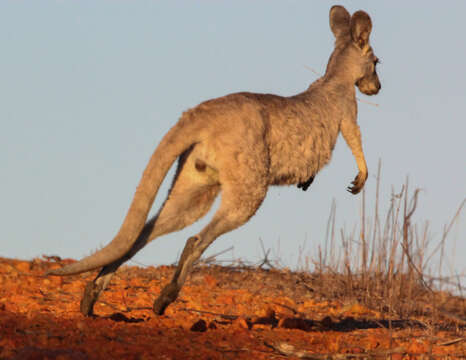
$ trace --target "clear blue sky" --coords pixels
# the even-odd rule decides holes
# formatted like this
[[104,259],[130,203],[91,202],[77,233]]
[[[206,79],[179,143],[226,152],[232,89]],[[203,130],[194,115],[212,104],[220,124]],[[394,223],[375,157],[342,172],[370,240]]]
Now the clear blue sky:
[[[321,1],[11,1],[0,1],[0,220],[0,256],[30,258],[45,254],[79,258],[106,244],[118,230],[147,161],[163,135],[177,120],[182,112],[204,100],[238,91],[251,91],[290,95],[303,91],[317,76],[305,66],[323,73],[334,42],[328,23],[328,10],[333,3]],[[378,158],[383,160],[381,191],[383,204],[387,204],[392,184],[398,190],[409,174],[411,185],[423,188],[415,220],[429,219],[433,240],[438,241],[444,224],[451,218],[466,194],[465,138],[466,70],[465,22],[466,1],[407,1],[399,2],[341,1],[352,12],[362,8],[371,15],[374,27],[371,42],[382,63],[379,70],[383,91],[376,97],[359,97],[378,103],[379,107],[359,103],[359,119],[370,176],[366,186],[368,203],[372,204]],[[259,212],[247,225],[218,239],[208,255],[234,245],[234,253],[227,256],[255,261],[261,258],[260,239],[289,265],[296,264],[301,246],[310,254],[322,243],[332,199],[337,201],[337,226],[351,230],[359,217],[362,197],[351,195],[344,190],[357,173],[357,167],[344,141],[340,137],[330,165],[321,172],[307,192],[291,187],[272,188]],[[166,236],[150,244],[135,259],[145,264],[174,263],[187,237],[198,232],[205,220],[184,231]],[[466,220],[465,211],[452,231],[449,256],[459,272],[464,271],[466,254]],[[154,210],[168,191],[165,185],[160,192]]]

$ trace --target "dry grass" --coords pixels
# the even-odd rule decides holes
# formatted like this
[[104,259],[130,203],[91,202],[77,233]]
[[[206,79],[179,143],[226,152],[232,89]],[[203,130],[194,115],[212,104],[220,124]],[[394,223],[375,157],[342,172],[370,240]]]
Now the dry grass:
[[381,166],[379,162],[373,217],[369,219],[367,212],[365,191],[362,195],[362,208],[360,222],[356,230],[349,234],[335,228],[336,207],[334,202],[332,206],[327,225],[327,235],[323,247],[318,248],[317,260],[310,257],[300,259],[301,272],[312,284],[312,289],[325,298],[359,302],[386,315],[388,319],[407,319],[414,318],[431,319],[425,325],[432,328],[445,326],[464,327],[466,323],[466,300],[464,294],[465,287],[461,283],[466,275],[454,273],[449,276],[443,275],[445,265],[445,246],[451,230],[463,210],[466,200],[463,200],[450,222],[444,228],[440,240],[435,244],[432,239],[427,221],[420,225],[412,223],[412,218],[417,208],[420,188],[410,192],[408,179],[399,192],[392,189],[390,204],[385,215],[380,214],[379,194]]

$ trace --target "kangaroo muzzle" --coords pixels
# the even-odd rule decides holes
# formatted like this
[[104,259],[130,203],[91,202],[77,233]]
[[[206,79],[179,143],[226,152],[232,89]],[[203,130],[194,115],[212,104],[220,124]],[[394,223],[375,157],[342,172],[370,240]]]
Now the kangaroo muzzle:
[[373,95],[377,94],[380,90],[381,88],[381,84],[379,79],[376,73],[371,74],[373,75],[367,76],[362,78],[356,82],[356,85],[361,92],[367,95]]

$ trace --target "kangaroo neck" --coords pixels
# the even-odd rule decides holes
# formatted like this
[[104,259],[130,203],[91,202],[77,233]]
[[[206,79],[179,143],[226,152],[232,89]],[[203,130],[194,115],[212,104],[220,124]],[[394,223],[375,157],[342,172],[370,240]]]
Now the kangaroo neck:
[[355,98],[356,96],[355,85],[354,81],[347,76],[343,73],[339,72],[333,72],[331,73],[327,73],[323,76],[322,81],[323,86],[329,91],[333,93],[333,92],[340,96],[347,97]]
[[[353,82],[349,79],[345,79],[345,77],[334,74],[330,74],[326,73],[325,75],[318,79],[313,83],[309,87],[305,92],[306,96],[313,98],[314,97],[319,94],[323,96],[328,100],[334,102],[338,102],[342,101],[345,102],[352,101],[356,102],[356,95],[355,86]],[[329,95],[333,99],[331,100],[329,99]]]

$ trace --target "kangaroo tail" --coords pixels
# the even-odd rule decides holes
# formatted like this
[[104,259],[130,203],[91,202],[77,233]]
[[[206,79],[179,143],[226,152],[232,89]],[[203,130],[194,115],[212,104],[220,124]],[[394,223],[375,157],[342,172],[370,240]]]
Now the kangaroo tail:
[[79,261],[65,266],[61,268],[48,271],[45,275],[72,275],[92,270],[106,265],[120,258],[130,250],[143,228],[152,205],[159,188],[169,169],[178,156],[199,140],[198,129],[195,129],[195,123],[194,119],[182,119],[165,135],[153,154],[142,176],[129,209],[122,225],[118,233],[110,243],[100,250],[93,254],[84,258]]

